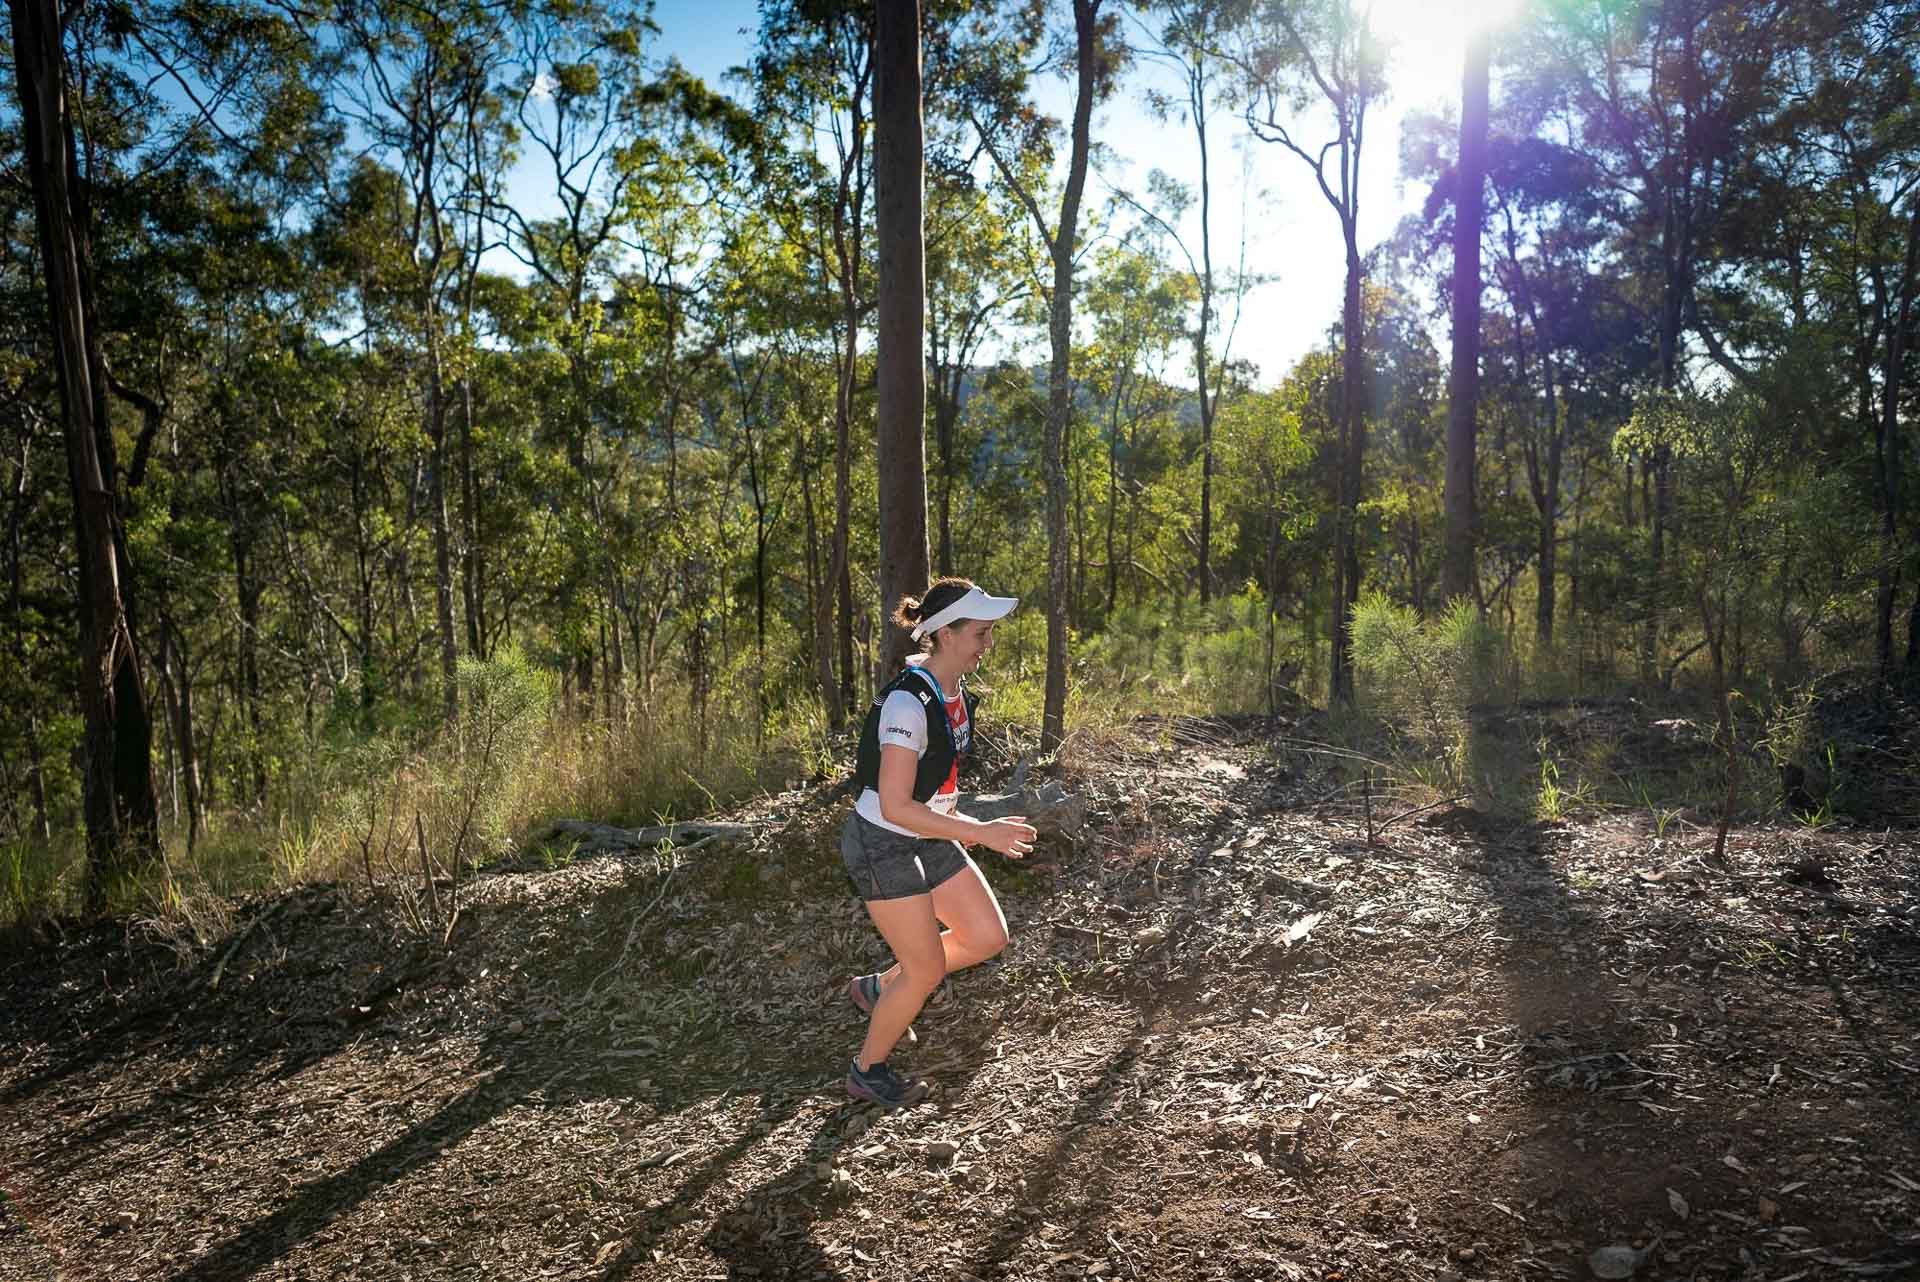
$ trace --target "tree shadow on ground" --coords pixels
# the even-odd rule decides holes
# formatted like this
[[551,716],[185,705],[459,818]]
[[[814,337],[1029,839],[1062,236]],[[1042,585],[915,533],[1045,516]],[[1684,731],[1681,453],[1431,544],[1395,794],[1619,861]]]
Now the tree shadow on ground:
[[[846,1186],[834,1183],[834,1157],[844,1145],[841,1114],[827,1113],[791,1165],[746,1191],[735,1204],[718,1214],[702,1241],[716,1257],[728,1261],[730,1278],[834,1279],[846,1276],[813,1238],[813,1224],[833,1200],[849,1195]],[[647,1263],[648,1244],[636,1243],[634,1249],[624,1254],[620,1266],[606,1273],[604,1282],[615,1282],[633,1276],[633,1265]],[[726,1162],[715,1166],[706,1183],[710,1185],[739,1154],[729,1154]]]
[[[481,1037],[462,1036],[467,1062],[401,1048],[439,1044],[431,1023],[400,1010],[408,993],[457,986],[470,971],[457,931],[451,953],[429,951],[362,925],[350,929],[352,970],[326,967],[327,942],[250,919],[154,997],[123,1013],[100,1005],[65,1023],[49,1010],[39,1035],[56,1048],[47,1061],[8,1082],[0,1106],[37,1125],[17,1128],[17,1141],[40,1151],[22,1166],[40,1189],[80,1180],[92,1186],[137,1171],[148,1180],[204,1185],[222,1165],[253,1190],[223,1203],[246,1217],[172,1274],[180,1282],[203,1282],[264,1271],[387,1190],[440,1161],[478,1132],[518,1109],[550,1109],[560,1117],[608,1102],[647,1113],[655,1123],[728,1093],[762,1093],[764,1121],[773,1127],[796,1116],[818,1082],[794,1083],[788,1056],[764,1073],[745,1052],[757,1015],[702,992],[698,970],[662,977],[720,1007],[711,1025],[661,1042],[659,1058],[675,1070],[636,1105],[631,1060],[609,1060],[609,1047],[632,1038],[589,1011],[549,1026],[533,1011],[494,1010]],[[492,964],[546,977],[600,974],[625,958],[631,920],[655,895],[648,879],[626,878],[593,894],[567,926],[511,956],[485,955]],[[375,1109],[370,1130],[333,1120],[321,1101],[338,1098],[343,1080],[350,1095],[370,1084],[379,1103],[416,1107],[398,1130]],[[704,1191],[760,1137],[750,1128],[682,1179],[674,1204]],[[791,1047],[795,1057],[837,1058],[847,1030],[826,1030]],[[149,1073],[182,1070],[168,1083],[124,1092],[130,1062]],[[145,1140],[159,1134],[192,1135],[187,1151],[170,1148],[157,1168]],[[388,1059],[416,1073],[432,1061],[428,1077],[407,1086]],[[252,1168],[265,1160],[280,1174],[274,1182],[253,1178]],[[295,1132],[274,1119],[282,1112],[307,1119]],[[304,1165],[324,1168],[313,1178],[285,1184]],[[277,1083],[284,1100],[259,1095],[265,1083]],[[349,1050],[356,1060],[342,1076],[335,1067]],[[58,1144],[31,1136],[58,1126]],[[265,1158],[262,1145],[278,1145],[279,1161]],[[478,908],[467,920],[475,930],[487,913]],[[288,909],[262,907],[282,922]],[[209,1187],[201,1200],[221,1202]]]
[[[204,950],[184,970],[159,969],[173,955],[151,946],[139,950],[120,926],[98,925],[77,941],[71,957],[50,945],[51,956],[24,959],[19,973],[31,975],[35,966],[67,970],[85,961],[118,971],[119,985],[135,995],[125,1011],[101,999],[40,1012],[34,1035],[54,1047],[45,1064],[15,1078],[0,1095],[0,1109],[23,1115],[51,1100],[60,1108],[75,1108],[74,1090],[91,1077],[110,1076],[120,1063],[153,1051],[179,1047],[192,1067],[171,1082],[124,1094],[103,1088],[85,1101],[88,1111],[63,1132],[60,1155],[42,1165],[43,1174],[62,1175],[134,1132],[177,1125],[226,1090],[264,1074],[287,1078],[328,1059],[366,1035],[393,998],[432,970],[431,950],[416,939],[346,923],[330,887],[311,885],[274,900],[258,901],[225,939]],[[285,956],[296,949],[308,960],[296,977],[271,969],[269,980],[256,987],[238,973],[251,961],[241,950]],[[336,949],[359,959],[352,969],[327,964]],[[149,970],[143,986],[138,970]]]
[[[1136,1094],[1116,1108],[1112,1097],[1119,1078],[1138,1064],[1151,1073],[1163,1070],[1175,1051],[1172,1041],[1152,1033],[1156,1018],[1170,1009],[1174,993],[1156,992],[1138,1007],[1132,1030],[1103,1059],[1086,1087],[1080,1092],[1054,1138],[1023,1164],[1015,1212],[997,1217],[986,1241],[969,1253],[968,1272],[989,1277],[1005,1271],[1045,1221],[1043,1215],[1085,1226],[1112,1202],[1120,1173],[1119,1164],[1097,1160],[1103,1150],[1127,1144],[1123,1122],[1145,1115],[1143,1096]],[[1120,1137],[1117,1144],[1103,1144],[1098,1132],[1111,1129]],[[1062,1214],[1062,1207],[1081,1207],[1078,1214]],[[1045,1090],[1048,1083],[1031,1083],[1028,1090]]]
[[[1632,831],[1569,834],[1553,824],[1502,825],[1466,820],[1462,869],[1491,896],[1499,923],[1490,958],[1500,989],[1488,995],[1512,1020],[1500,1073],[1509,1080],[1485,1098],[1486,1127],[1469,1129],[1459,1165],[1443,1170],[1464,1203],[1492,1199],[1531,1219],[1533,1233],[1557,1234],[1587,1248],[1666,1235],[1660,1262],[1678,1270],[1748,1267],[1755,1258],[1786,1263],[1785,1248],[1767,1234],[1767,1193],[1796,1183],[1761,1169],[1824,1144],[1827,1108],[1868,1129],[1887,1127],[1913,1141],[1916,1117],[1891,1101],[1910,1088],[1910,1076],[1888,1069],[1885,1059],[1916,1032],[1913,1007],[1865,958],[1843,984],[1822,947],[1791,948],[1770,915],[1779,889],[1772,877],[1699,865]],[[1829,1024],[1852,1043],[1842,1058],[1881,1091],[1824,1083],[1833,1098],[1817,1103],[1780,1088],[1782,1064],[1813,1053]],[[1827,1243],[1862,1242],[1877,1232],[1870,1220],[1850,1212],[1824,1219],[1806,1207],[1793,1222]]]
[[[851,1119],[877,1116],[875,1110],[848,1104],[823,1116],[816,1131],[786,1166],[770,1173],[718,1214],[702,1242],[714,1255],[729,1262],[729,1277],[834,1278],[846,1276],[814,1237],[814,1227],[822,1216],[836,1213],[847,1199],[858,1196],[856,1179],[838,1166],[837,1155],[859,1136],[848,1126]],[[983,1021],[970,1020],[964,993],[986,977],[978,974],[962,977],[949,1007],[928,1011],[915,1023],[925,1044],[919,1056],[903,1056],[914,1074],[929,1079],[936,1094],[922,1109],[964,1097],[979,1071],[994,1060],[988,1052],[1004,1029],[1003,1015],[995,1010]],[[622,1267],[608,1273],[606,1282],[628,1277],[627,1261],[643,1261],[651,1242],[622,1255]],[[715,1183],[739,1153],[715,1164],[700,1184],[700,1192]],[[837,1094],[842,1088],[837,1077],[829,1089]]]

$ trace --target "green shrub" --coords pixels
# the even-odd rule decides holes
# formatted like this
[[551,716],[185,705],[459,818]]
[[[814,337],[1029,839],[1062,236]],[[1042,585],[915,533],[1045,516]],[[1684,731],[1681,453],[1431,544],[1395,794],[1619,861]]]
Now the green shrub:
[[1201,628],[1187,649],[1186,672],[1200,702],[1213,712],[1230,713],[1267,711],[1267,644],[1264,598],[1249,591],[1214,602],[1207,626]]
[[1434,619],[1422,621],[1412,609],[1373,592],[1360,601],[1354,613],[1353,646],[1357,692],[1366,707],[1384,720],[1405,745],[1431,763],[1423,772],[1450,789],[1482,786],[1472,730],[1474,707],[1509,696],[1514,681],[1502,634],[1485,621],[1470,602],[1460,600]]
[[452,741],[457,791],[457,824],[453,836],[453,859],[471,858],[471,847],[503,845],[520,800],[516,783],[524,776],[521,769],[550,718],[558,690],[554,673],[534,666],[518,647],[505,647],[486,660],[462,659],[457,667],[462,711]]

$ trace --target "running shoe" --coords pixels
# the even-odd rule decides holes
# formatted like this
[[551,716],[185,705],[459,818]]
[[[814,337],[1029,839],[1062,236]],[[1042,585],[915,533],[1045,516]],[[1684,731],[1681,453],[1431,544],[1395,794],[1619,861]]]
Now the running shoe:
[[882,991],[879,974],[875,973],[857,976],[848,983],[848,995],[851,1002],[862,1014],[870,1014]]
[[863,1072],[855,1061],[851,1066],[847,1081],[847,1092],[853,1100],[875,1103],[887,1111],[918,1102],[926,1097],[928,1089],[924,1082],[900,1077],[883,1061],[876,1062]]

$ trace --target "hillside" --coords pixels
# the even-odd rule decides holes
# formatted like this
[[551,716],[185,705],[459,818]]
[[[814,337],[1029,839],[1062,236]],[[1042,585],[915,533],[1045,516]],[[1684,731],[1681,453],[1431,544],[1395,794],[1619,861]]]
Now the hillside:
[[1506,827],[1457,809],[1406,816],[1370,846],[1354,815],[1326,810],[1312,764],[1272,750],[1273,724],[1191,722],[1088,780],[1089,836],[1030,871],[989,864],[1015,936],[1003,958],[958,977],[898,1059],[936,1085],[929,1103],[890,1117],[848,1105],[839,1077],[860,1025],[843,995],[845,976],[881,963],[880,945],[839,876],[832,835],[843,805],[791,793],[731,817],[764,825],[752,852],[527,863],[474,881],[447,947],[415,938],[365,889],[325,885],[246,905],[235,934],[208,949],[174,948],[158,926],[71,931],[14,949],[0,967],[0,1278],[159,1279],[1234,1278],[1892,1278],[1920,1273],[1920,851],[1911,834],[1769,829],[1736,832],[1727,868],[1702,862],[1711,834],[1665,831],[1636,815]]

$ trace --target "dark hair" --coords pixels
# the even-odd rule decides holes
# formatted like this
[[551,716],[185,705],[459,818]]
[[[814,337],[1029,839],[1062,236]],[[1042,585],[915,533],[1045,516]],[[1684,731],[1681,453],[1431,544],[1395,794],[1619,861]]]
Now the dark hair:
[[891,617],[892,622],[910,631],[923,620],[938,614],[963,596],[976,585],[971,580],[958,577],[944,577],[934,580],[922,597],[902,596]]

